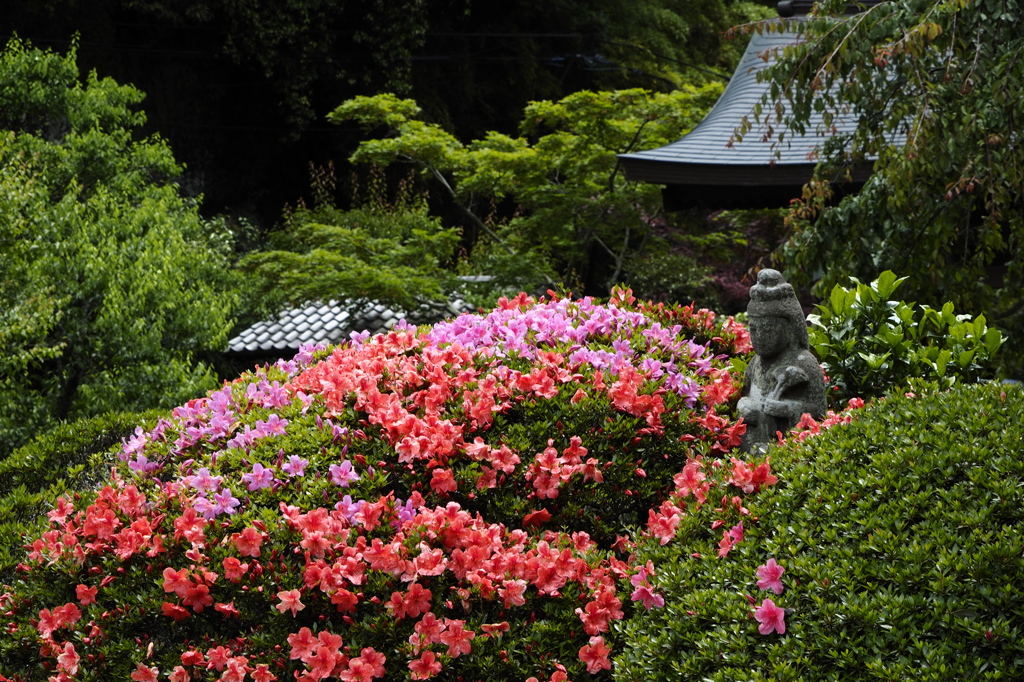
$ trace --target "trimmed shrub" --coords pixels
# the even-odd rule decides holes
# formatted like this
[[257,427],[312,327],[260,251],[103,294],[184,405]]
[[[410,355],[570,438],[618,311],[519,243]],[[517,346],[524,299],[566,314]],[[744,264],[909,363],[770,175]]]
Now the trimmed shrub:
[[985,316],[955,315],[952,302],[944,304],[941,310],[891,299],[892,294],[906,278],[899,278],[888,270],[868,285],[855,280],[852,288],[834,287],[826,304],[818,306],[818,313],[809,316],[810,342],[829,380],[829,406],[844,404],[851,398],[869,399],[883,395],[894,386],[904,385],[913,378],[921,378],[936,382],[944,388],[960,383],[992,378],[996,369],[994,356],[1005,340],[997,329],[987,327]]
[[115,460],[111,448],[141,425],[156,423],[157,412],[108,414],[61,425],[16,450],[0,463],[0,584],[11,583],[14,568],[24,557],[23,545],[26,534],[37,536],[45,527],[45,511],[53,507],[58,497],[70,492],[93,489]]
[[593,673],[607,679],[616,641],[609,624],[641,608],[656,608],[661,598],[648,582],[652,567],[630,562],[628,532],[645,521],[658,538],[673,535],[671,502],[681,486],[710,500],[713,486],[728,487],[734,498],[772,480],[767,462],[709,464],[738,443],[742,428],[726,416],[737,393],[729,360],[750,350],[744,327],[704,310],[637,304],[628,291],[618,291],[607,306],[591,301],[512,299],[486,315],[466,315],[424,330],[400,326],[387,335],[354,339],[334,349],[306,349],[292,361],[257,369],[125,440],[116,465],[98,492],[59,498],[0,604],[8,628],[0,640],[2,674],[21,680],[212,680],[427,679],[564,679]]
[[1024,460],[1022,456],[1024,395],[1019,388],[991,383],[957,387],[947,392],[917,390],[918,396],[895,394],[863,411],[855,422],[768,452],[783,482],[746,501],[745,538],[725,557],[716,556],[707,514],[684,517],[674,540],[662,546],[648,538],[638,547],[635,562],[653,561],[659,570],[651,585],[665,596],[665,608],[641,612],[616,627],[625,639],[624,650],[614,660],[618,680],[936,680],[1021,679],[1024,674],[1024,567]]

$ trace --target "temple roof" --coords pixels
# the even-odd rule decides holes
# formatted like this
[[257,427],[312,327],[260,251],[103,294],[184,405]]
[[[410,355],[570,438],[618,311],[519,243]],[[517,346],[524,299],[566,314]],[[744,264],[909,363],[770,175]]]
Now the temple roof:
[[[782,206],[801,194],[801,188],[810,178],[816,163],[816,150],[829,135],[852,132],[857,124],[856,116],[836,117],[831,128],[824,127],[821,113],[812,113],[805,135],[793,134],[778,142],[778,129],[769,136],[766,124],[756,122],[753,113],[769,85],[757,81],[757,73],[776,61],[776,52],[800,39],[791,19],[783,32],[754,33],[731,79],[721,97],[703,121],[680,140],[659,148],[620,156],[627,179],[666,185],[665,200],[667,210],[700,206],[723,208]],[[729,142],[745,115],[753,126],[740,141]],[[870,174],[870,163],[854,172],[853,181],[858,188]]]

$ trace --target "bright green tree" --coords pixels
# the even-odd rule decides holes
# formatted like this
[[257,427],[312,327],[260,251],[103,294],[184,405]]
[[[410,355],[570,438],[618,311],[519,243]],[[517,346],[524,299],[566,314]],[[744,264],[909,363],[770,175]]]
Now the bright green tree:
[[362,143],[350,160],[357,163],[408,164],[423,171],[437,193],[451,203],[467,228],[466,272],[492,275],[499,286],[531,290],[562,283],[589,293],[607,294],[608,288],[625,278],[627,264],[648,245],[651,222],[662,213],[657,187],[626,181],[615,154],[656,147],[678,138],[699,121],[721,93],[721,85],[711,84],[699,87],[688,86],[664,95],[638,89],[599,93],[583,91],[557,101],[532,102],[525,110],[518,138],[491,131],[482,139],[465,144],[439,126],[420,119],[417,103],[387,95],[355,98],[342,104],[328,117],[335,122],[354,120],[375,134]]
[[[1011,347],[1024,337],[1024,263],[1020,257],[1024,225],[1020,188],[1024,185],[1024,148],[1020,142],[1019,107],[1024,98],[1024,34],[1019,30],[1024,4],[1016,0],[916,0],[878,3],[857,14],[844,16],[845,0],[828,0],[804,23],[805,42],[790,48],[770,74],[772,85],[767,110],[796,130],[805,130],[812,111],[824,112],[825,127],[846,108],[859,124],[854,133],[834,138],[824,146],[823,161],[802,202],[789,215],[794,239],[782,250],[791,276],[806,280],[813,274],[820,296],[851,274],[867,282],[886,269],[910,275],[902,293],[932,302],[950,300],[967,313],[985,313],[990,321],[1011,332]],[[873,176],[860,193],[826,209],[830,190],[827,181],[840,178],[851,165],[875,158]]]
[[134,132],[146,119],[134,108],[143,97],[136,89],[90,74],[84,83],[79,80],[74,48],[66,56],[34,49],[15,39],[0,54],[0,130],[0,188],[0,455],[58,421],[99,414],[112,409],[141,409],[187,399],[216,383],[210,367],[201,357],[224,346],[234,300],[224,276],[231,237],[199,217],[195,203],[182,198],[172,180],[180,171],[168,147],[156,137],[136,141]]

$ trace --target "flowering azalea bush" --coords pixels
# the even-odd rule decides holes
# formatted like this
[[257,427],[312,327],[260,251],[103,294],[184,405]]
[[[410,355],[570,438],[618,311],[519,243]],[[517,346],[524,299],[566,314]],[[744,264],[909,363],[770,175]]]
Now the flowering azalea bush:
[[633,564],[650,561],[658,569],[649,586],[665,600],[665,608],[637,611],[630,620],[615,622],[617,680],[834,680],[903,679],[930,680],[1021,679],[1024,674],[1024,596],[1019,588],[1024,578],[1021,550],[1024,545],[1024,460],[1020,455],[1024,390],[989,382],[942,391],[918,383],[910,393],[904,387],[860,411],[850,424],[821,433],[823,424],[807,424],[767,454],[785,482],[744,499],[744,535],[725,558],[707,550],[714,540],[700,512],[682,517],[671,542],[662,543],[652,536],[638,536]]
[[16,577],[0,598],[7,629],[0,641],[0,675],[12,680],[220,680],[227,682],[288,680],[475,679],[553,680],[609,675],[619,645],[614,625],[631,615],[665,607],[656,562],[636,559],[634,542],[672,543],[685,519],[701,519],[722,558],[744,543],[747,497],[776,482],[769,461],[747,461],[733,452],[745,427],[728,416],[738,392],[729,360],[750,351],[745,328],[708,311],[641,303],[619,290],[607,306],[587,299],[503,299],[498,309],[421,329],[400,326],[384,336],[359,336],[333,349],[304,349],[294,360],[255,370],[124,439],[115,467],[95,492],[62,496],[48,513],[48,529],[30,541]]

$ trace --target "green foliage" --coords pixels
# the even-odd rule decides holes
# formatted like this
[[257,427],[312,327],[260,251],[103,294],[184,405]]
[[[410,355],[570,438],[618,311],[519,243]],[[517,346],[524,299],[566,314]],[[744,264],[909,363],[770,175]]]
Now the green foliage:
[[635,254],[627,258],[624,264],[624,277],[638,296],[647,299],[664,298],[671,301],[689,300],[701,307],[714,307],[715,299],[710,267],[685,254],[661,253],[647,256]]
[[[335,122],[355,120],[376,136],[363,142],[350,159],[357,163],[409,163],[424,170],[465,218],[471,247],[465,267],[467,272],[494,275],[497,285],[517,291],[543,289],[561,281],[571,288],[581,284],[585,292],[604,293],[623,278],[626,259],[642,251],[651,221],[660,211],[660,198],[654,185],[626,182],[615,155],[668,143],[696,124],[722,91],[718,84],[699,87],[686,86],[670,94],[654,94],[638,89],[613,92],[579,92],[556,102],[532,102],[525,110],[519,138],[490,131],[484,138],[465,145],[438,125],[412,118],[419,110],[415,103],[388,95],[356,98],[342,104],[328,118]],[[517,207],[505,216],[494,210],[499,204]]]
[[852,397],[867,399],[880,396],[892,388],[906,385],[911,378],[935,381],[941,388],[948,388],[958,382],[971,382],[994,376],[995,355],[1005,339],[997,329],[987,327],[985,316],[955,315],[953,304],[947,302],[940,310],[892,299],[892,294],[907,278],[898,278],[889,270],[868,285],[855,281],[851,289],[835,285],[826,304],[818,306],[818,313],[810,316],[810,342],[829,380],[828,395],[830,406],[843,405]]
[[451,264],[459,241],[459,230],[443,227],[439,219],[429,215],[425,195],[416,193],[409,182],[401,182],[395,199],[388,199],[383,187],[385,181],[380,173],[371,173],[370,196],[356,209],[342,211],[324,196],[312,209],[304,206],[287,214],[281,229],[270,235],[270,249],[245,256],[237,266],[251,277],[249,297],[257,301],[265,314],[274,314],[286,304],[299,305],[312,301],[365,299],[383,302],[411,312],[426,301],[444,301],[457,284]]
[[[745,537],[726,558],[716,557],[705,519],[685,517],[675,541],[661,548],[650,543],[639,549],[639,560],[652,559],[659,568],[656,584],[665,591],[666,607],[640,614],[622,627],[628,649],[615,660],[617,679],[647,681],[693,679],[721,682],[737,680],[1011,680],[1024,675],[1024,597],[1017,587],[1024,578],[1020,549],[1024,539],[1024,492],[1019,484],[1024,472],[1020,451],[1024,394],[1018,387],[989,384],[957,387],[948,392],[920,391],[916,399],[895,393],[862,412],[852,424],[835,427],[819,436],[770,451],[772,466],[783,482],[743,501],[749,509]],[[786,634],[760,635],[752,611],[766,596],[785,609]],[[758,590],[756,569],[771,557],[784,568],[782,595]]]
[[[822,295],[850,274],[865,280],[886,269],[910,274],[904,291],[917,299],[952,301],[958,308],[976,315],[984,309],[993,324],[1009,332],[1014,351],[1005,358],[1015,364],[1021,354],[1024,326],[1021,193],[1024,170],[1017,109],[1024,94],[1024,37],[1020,30],[1022,4],[1016,0],[882,2],[857,15],[844,16],[844,0],[824,2],[803,26],[806,41],[787,50],[783,59],[770,70],[770,101],[764,103],[773,124],[782,118],[794,129],[804,131],[812,111],[823,112],[826,127],[847,107],[859,125],[851,136],[837,136],[824,145],[823,163],[789,220],[795,237],[783,250],[789,276],[807,281],[809,274],[818,279],[815,292]],[[843,177],[850,166],[874,158],[874,174],[861,192],[827,209],[828,181]]]
[[156,420],[157,412],[142,413],[112,413],[60,425],[17,449],[0,462],[0,539],[0,584],[11,584],[15,567],[24,555],[22,547],[26,537],[39,534],[46,525],[44,512],[53,507],[57,498],[63,495],[92,489],[115,461],[112,449],[137,428],[149,428]]
[[233,295],[227,293],[225,237],[200,218],[194,203],[183,200],[171,180],[179,170],[168,147],[157,138],[134,141],[134,129],[144,122],[144,115],[129,108],[143,98],[137,90],[91,74],[83,85],[78,79],[74,50],[64,56],[31,48],[14,39],[0,55],[0,96],[6,133],[0,133],[0,295],[5,303],[0,319],[0,453],[4,453],[58,420],[101,414],[114,409],[140,409],[177,402],[215,384],[211,370],[197,356],[222,347],[229,329]]

